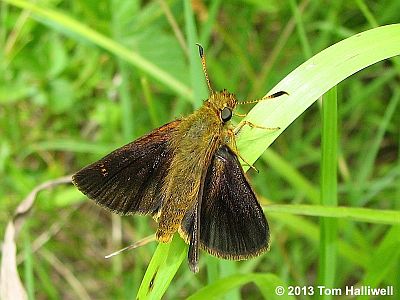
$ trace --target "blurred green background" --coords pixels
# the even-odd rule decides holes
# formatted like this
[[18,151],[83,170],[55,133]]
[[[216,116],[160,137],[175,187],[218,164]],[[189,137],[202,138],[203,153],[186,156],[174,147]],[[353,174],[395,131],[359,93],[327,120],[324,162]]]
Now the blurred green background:
[[[72,173],[116,148],[175,118],[191,113],[207,96],[203,78],[196,77],[201,68],[194,42],[200,42],[205,48],[210,78],[216,90],[226,88],[242,100],[259,98],[301,63],[325,48],[356,33],[381,25],[399,23],[400,1],[294,1],[193,1],[188,6],[182,1],[129,1],[125,0],[37,1],[32,5],[50,12],[51,17],[12,6],[19,1],[0,1],[0,238],[17,205],[36,186],[42,182]],[[44,299],[129,299],[134,298],[156,245],[152,243],[109,260],[103,259],[105,255],[154,232],[156,226],[150,217],[115,217],[93,204],[71,186],[63,186],[41,194],[18,240],[20,274],[31,298]],[[400,209],[400,152],[399,64],[386,60],[361,71],[338,86],[340,140],[338,205],[384,209]],[[257,259],[236,263],[220,261],[203,253],[199,275],[193,276],[184,263],[166,293],[165,299],[184,298],[215,280],[208,270],[218,270],[218,278],[241,272],[271,272],[288,284],[301,286],[315,283],[318,269],[318,218],[268,214],[272,235],[271,251]],[[400,285],[399,241],[400,229],[393,226],[359,223],[338,219],[339,242],[336,287],[368,283],[375,286]],[[316,103],[291,125],[272,146],[273,150],[308,182],[318,195],[319,185],[321,125],[320,106]],[[316,202],[292,184],[293,175],[284,174],[269,164],[270,156],[261,158],[256,164],[260,174],[247,173],[262,202],[311,204]],[[261,295],[253,283],[231,292],[226,299],[260,299]],[[121,47],[131,50],[159,68],[152,73],[140,65],[144,60],[132,58]],[[248,107],[240,107],[240,112],[246,112]],[[108,37],[105,42],[97,34]]]

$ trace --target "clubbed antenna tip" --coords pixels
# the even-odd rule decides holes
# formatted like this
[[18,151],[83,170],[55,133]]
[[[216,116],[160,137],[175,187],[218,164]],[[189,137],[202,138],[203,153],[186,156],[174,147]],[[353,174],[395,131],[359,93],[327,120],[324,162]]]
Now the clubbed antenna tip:
[[204,50],[202,46],[200,45],[202,44],[197,43],[196,44],[198,47],[200,57],[203,58],[204,52]]
[[201,60],[203,70],[206,80],[208,88],[210,93],[213,94],[213,89],[212,89],[210,81],[208,75],[206,65],[206,61],[204,53],[204,50],[202,46],[198,43],[196,43],[197,47],[198,45],[199,53]]
[[250,104],[259,102],[264,100],[273,99],[279,97],[283,95],[289,95],[289,93],[285,91],[280,91],[270,95],[266,96],[260,99],[253,100],[247,101],[238,102],[238,104]]

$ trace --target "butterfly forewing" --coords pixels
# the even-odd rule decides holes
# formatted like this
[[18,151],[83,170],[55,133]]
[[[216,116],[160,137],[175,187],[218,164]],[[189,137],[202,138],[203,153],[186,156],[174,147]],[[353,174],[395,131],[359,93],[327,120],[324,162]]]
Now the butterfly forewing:
[[165,175],[168,171],[173,151],[170,146],[169,141],[180,121],[176,120],[157,129],[145,136],[118,149],[96,162],[88,166],[76,173],[73,177],[74,184],[85,194],[99,204],[114,212],[121,214],[130,214],[134,213],[149,214],[156,214],[162,203],[162,196],[161,189]]
[[[244,259],[258,255],[268,249],[269,237],[269,231],[268,224],[260,205],[246,178],[236,155],[225,144],[216,151],[211,164],[207,172],[204,185],[204,193],[200,209],[200,247],[211,254],[227,259]],[[191,236],[194,228],[195,221],[194,217],[195,213],[192,211],[187,213],[182,224],[181,230],[186,239]]]

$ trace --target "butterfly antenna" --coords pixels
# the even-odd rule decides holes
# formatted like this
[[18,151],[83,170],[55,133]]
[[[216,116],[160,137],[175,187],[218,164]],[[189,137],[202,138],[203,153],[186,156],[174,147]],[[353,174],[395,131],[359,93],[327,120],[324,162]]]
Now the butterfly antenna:
[[256,103],[261,101],[275,98],[279,97],[283,95],[288,95],[290,94],[284,91],[280,91],[271,95],[265,96],[263,98],[255,100],[248,101],[238,102],[238,104],[249,104]]
[[208,75],[206,65],[206,61],[204,53],[204,50],[202,46],[198,43],[196,43],[199,49],[199,54],[201,59],[202,67],[210,93],[212,94],[214,93],[212,88],[211,85]]
[[154,234],[151,235],[140,240],[132,244],[117,251],[105,256],[106,259],[110,258],[119,254],[125,251],[137,248],[141,246],[145,245],[150,242],[155,241],[156,239]]

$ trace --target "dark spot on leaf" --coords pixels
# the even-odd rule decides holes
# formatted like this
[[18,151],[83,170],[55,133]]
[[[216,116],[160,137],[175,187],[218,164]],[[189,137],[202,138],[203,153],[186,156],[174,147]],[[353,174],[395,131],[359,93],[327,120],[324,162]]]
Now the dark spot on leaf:
[[151,291],[153,287],[155,278],[157,274],[158,271],[156,271],[153,276],[151,280],[150,279],[149,288],[148,290]]

